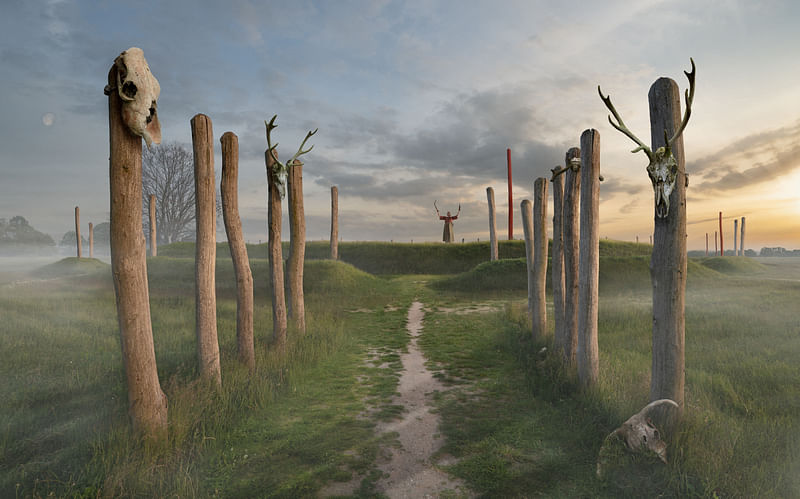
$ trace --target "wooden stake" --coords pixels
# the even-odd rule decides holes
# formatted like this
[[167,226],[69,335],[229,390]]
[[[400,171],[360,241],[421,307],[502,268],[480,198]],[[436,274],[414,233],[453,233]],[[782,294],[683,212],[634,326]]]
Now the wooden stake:
[[533,240],[534,256],[532,277],[533,283],[532,317],[533,335],[535,340],[544,338],[547,331],[546,290],[546,280],[548,257],[548,240],[546,230],[547,178],[537,178],[534,183],[533,224]]
[[528,293],[527,300],[528,318],[531,324],[531,330],[534,338],[536,338],[537,326],[534,320],[534,303],[535,297],[534,272],[534,267],[535,249],[533,239],[532,204],[528,199],[521,201],[521,213],[522,217],[523,233],[525,244],[526,264],[527,286]]
[[121,116],[121,101],[117,89],[117,68],[113,65],[108,76],[110,158],[109,167],[110,205],[110,245],[112,270],[128,399],[128,409],[134,430],[150,437],[166,437],[167,419],[167,399],[160,386],[157,370],[150,313],[145,244],[141,221],[142,179],[142,151],[141,138],[131,133],[123,124]]
[[741,217],[741,222],[740,247],[742,255],[742,256],[746,256],[745,251],[745,217]]
[[82,258],[82,244],[80,228],[80,213],[79,208],[77,205],[75,208],[75,212],[74,216],[75,220],[75,227],[76,239],[77,251],[76,255],[78,259]]
[[156,214],[156,197],[154,194],[150,194],[149,199],[149,223],[150,253],[151,257],[157,257],[157,237]]
[[507,150],[507,164],[508,186],[508,205],[509,209],[508,218],[508,240],[513,240],[513,211],[512,178],[511,150],[509,147]]
[[198,113],[191,120],[194,162],[196,220],[196,255],[195,260],[196,294],[196,331],[198,360],[201,377],[208,379],[221,386],[221,374],[216,316],[215,274],[216,254],[216,215],[213,134],[212,123],[208,116]]
[[734,246],[733,248],[734,256],[739,256],[738,247],[737,248],[738,219],[734,219],[734,229],[733,233],[734,237],[733,236],[734,242]]
[[331,186],[331,223],[330,246],[330,258],[333,260],[338,260],[338,190],[337,186]]
[[293,164],[287,165],[289,171],[288,178],[288,200],[290,235],[290,243],[289,256],[287,261],[288,281],[289,294],[288,299],[288,314],[293,326],[300,334],[304,334],[306,330],[304,302],[303,277],[305,248],[305,224],[303,194],[303,163],[299,160],[294,160]]
[[[578,339],[578,306],[579,239],[579,204],[581,188],[581,177],[578,171],[568,168],[566,172],[563,206],[563,224],[562,228],[564,259],[565,287],[564,355],[570,365],[575,362]],[[565,165],[569,166],[572,158],[580,158],[580,148],[572,148],[566,153]]]
[[719,230],[720,252],[720,256],[724,256],[723,232],[722,223],[722,213],[720,210],[719,215]]
[[239,149],[238,138],[233,132],[226,132],[221,138],[222,165],[221,184],[220,189],[224,224],[233,263],[237,289],[237,327],[236,331],[237,339],[237,349],[239,361],[246,365],[252,372],[255,368],[254,338],[253,323],[253,280],[238,208],[238,167]]
[[[282,209],[280,191],[275,176],[274,170],[277,166],[268,149],[265,153],[265,159],[268,187],[268,242],[273,324],[273,343],[278,350],[285,352],[287,337],[287,315],[284,282],[284,264],[282,254],[281,232],[282,226]],[[278,151],[274,150],[275,157],[278,158]]]
[[494,261],[498,259],[498,247],[496,227],[495,202],[495,197],[493,187],[487,187],[486,191],[488,203],[489,219],[490,247],[490,260]]
[[[651,280],[653,287],[653,338],[650,400],[669,399],[677,403],[682,411],[684,400],[684,389],[685,293],[687,264],[686,241],[686,181],[683,136],[679,136],[672,144],[672,150],[678,165],[675,186],[670,195],[669,210],[666,217],[656,217],[654,208],[654,246],[651,258]],[[651,86],[648,96],[650,113],[652,150],[665,146],[665,135],[672,136],[682,121],[679,87],[671,78],[660,78]]]
[[93,249],[94,244],[93,235],[93,223],[89,222],[88,227],[89,233],[88,231],[89,239],[89,258],[94,258],[94,253]]
[[553,189],[553,225],[552,254],[551,259],[552,265],[551,274],[554,308],[554,347],[564,355],[567,350],[566,344],[567,340],[565,332],[565,289],[564,254],[562,230],[564,187],[564,175],[557,175],[552,179]]
[[598,130],[590,129],[583,132],[580,139],[581,149],[580,239],[579,275],[578,328],[577,363],[579,383],[584,388],[596,386],[599,375],[598,327],[599,242],[600,137]]

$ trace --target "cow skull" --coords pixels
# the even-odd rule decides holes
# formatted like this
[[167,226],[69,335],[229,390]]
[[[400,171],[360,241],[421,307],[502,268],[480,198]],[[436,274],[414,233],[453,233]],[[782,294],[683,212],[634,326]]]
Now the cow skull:
[[152,74],[140,48],[132,47],[120,54],[115,60],[115,65],[117,69],[117,92],[122,101],[122,120],[133,134],[143,137],[148,147],[153,143],[160,144],[161,140],[161,131],[157,113],[157,102],[160,92],[160,85]]
[[659,431],[651,420],[651,415],[663,406],[678,408],[678,404],[670,399],[661,399],[650,403],[639,412],[632,416],[610,434],[606,438],[601,449],[596,470],[598,477],[602,478],[607,464],[604,458],[610,445],[617,441],[622,441],[630,452],[640,452],[645,449],[653,452],[662,462],[667,463],[666,456],[667,443],[662,439]]
[[661,218],[667,217],[670,206],[670,195],[674,189],[677,179],[678,164],[674,156],[672,147],[676,139],[680,136],[687,124],[691,114],[691,107],[694,95],[695,85],[695,62],[690,58],[692,68],[690,72],[685,72],[691,87],[685,92],[686,104],[685,114],[680,125],[672,138],[668,137],[665,129],[665,146],[657,148],[654,152],[631,132],[625,125],[610,100],[610,96],[603,96],[599,85],[598,92],[605,105],[611,112],[616,120],[616,124],[609,115],[608,119],[611,125],[634,141],[639,146],[630,152],[644,151],[650,161],[647,167],[647,171],[654,189],[656,217]]

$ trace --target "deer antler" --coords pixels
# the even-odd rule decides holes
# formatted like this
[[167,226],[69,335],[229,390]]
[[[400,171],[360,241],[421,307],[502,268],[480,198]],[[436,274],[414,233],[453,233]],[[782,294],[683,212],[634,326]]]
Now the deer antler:
[[266,135],[268,146],[268,152],[277,166],[274,171],[275,177],[278,183],[279,190],[282,198],[284,197],[284,188],[285,178],[288,174],[288,165],[293,165],[295,160],[300,156],[309,152],[313,149],[313,145],[304,151],[303,148],[308,139],[318,131],[318,128],[313,131],[309,131],[295,154],[285,164],[279,161],[275,152],[278,143],[272,144],[270,135],[272,130],[278,126],[274,124],[277,117],[275,114],[269,122],[265,121],[266,131]]
[[438,216],[439,212],[438,208],[436,204],[436,199],[434,202],[434,206]]
[[685,92],[686,106],[684,116],[680,125],[675,133],[671,138],[667,140],[667,144],[670,149],[675,140],[679,137],[685,128],[691,115],[691,108],[693,100],[695,87],[695,78],[696,70],[693,58],[690,58],[691,66],[691,72],[684,71],[684,73],[688,78],[690,86]]
[[652,162],[653,158],[653,154],[651,149],[646,145],[627,128],[620,116],[611,102],[610,96],[603,96],[600,86],[598,84],[598,92],[602,100],[617,121],[615,124],[610,115],[608,116],[608,120],[611,125],[619,131],[626,135],[639,146],[631,151],[633,153],[644,151],[645,153]]

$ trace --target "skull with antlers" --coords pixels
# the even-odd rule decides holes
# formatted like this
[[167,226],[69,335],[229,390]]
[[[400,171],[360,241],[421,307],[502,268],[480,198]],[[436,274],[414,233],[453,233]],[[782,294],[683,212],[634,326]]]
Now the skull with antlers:
[[652,183],[655,195],[655,202],[656,216],[663,219],[668,215],[670,206],[669,201],[670,195],[674,189],[677,178],[678,164],[673,152],[672,147],[676,139],[681,135],[687,124],[691,114],[691,107],[694,95],[695,85],[695,62],[690,58],[692,68],[690,72],[684,72],[688,79],[690,86],[685,92],[686,106],[684,116],[678,128],[672,137],[668,137],[665,129],[665,146],[660,147],[653,151],[638,138],[627,128],[613,105],[609,96],[604,96],[598,84],[598,92],[603,102],[616,120],[616,124],[609,115],[608,119],[610,124],[635,142],[638,146],[630,152],[644,151],[650,162],[647,167],[647,171]]
[[303,148],[308,139],[319,130],[309,131],[300,146],[297,152],[285,164],[279,161],[275,152],[278,143],[272,145],[270,135],[272,130],[278,127],[274,123],[278,115],[274,115],[268,123],[265,120],[266,130],[266,135],[268,146],[268,152],[274,161],[275,164],[274,171],[269,173],[273,174],[282,200],[285,196],[285,190],[286,178],[288,175],[288,167],[292,166],[298,157],[309,152],[313,149],[313,145],[304,151]]

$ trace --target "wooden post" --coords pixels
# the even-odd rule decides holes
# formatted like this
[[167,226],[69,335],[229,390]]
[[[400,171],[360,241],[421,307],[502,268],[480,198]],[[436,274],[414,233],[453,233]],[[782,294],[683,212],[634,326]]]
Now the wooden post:
[[733,236],[734,243],[733,250],[734,256],[739,256],[738,247],[737,245],[738,219],[734,219],[734,229],[733,233],[734,237]]
[[718,234],[716,230],[714,234],[715,240],[715,254],[713,255],[717,256],[719,255],[718,236]]
[[112,270],[128,399],[128,409],[134,430],[146,434],[151,437],[160,436],[166,437],[167,419],[167,399],[160,386],[157,370],[150,312],[145,243],[141,220],[142,180],[142,152],[141,137],[135,135],[123,124],[121,114],[121,101],[117,89],[117,67],[113,65],[108,76],[110,158],[109,165],[110,207],[110,245]]
[[306,330],[304,302],[303,278],[305,247],[305,224],[303,194],[303,179],[302,175],[303,163],[297,159],[291,164],[287,165],[289,171],[288,176],[288,200],[290,235],[290,243],[289,256],[287,261],[288,281],[289,294],[288,299],[288,316],[292,321],[292,325],[300,334],[304,334]]
[[508,218],[508,240],[513,240],[513,206],[512,183],[512,171],[511,154],[511,150],[509,147],[507,150],[507,164],[508,186],[508,205],[509,209]]
[[722,223],[722,213],[720,210],[719,215],[719,230],[720,252],[720,256],[724,256],[723,232]]
[[[684,387],[685,295],[687,264],[686,239],[686,182],[683,138],[682,134],[671,145],[677,164],[675,186],[670,195],[669,209],[666,217],[659,217],[654,213],[654,248],[652,253],[650,269],[653,288],[653,341],[650,400],[671,399],[679,405],[679,415],[684,403]],[[652,152],[665,145],[665,135],[673,136],[682,121],[680,99],[681,95],[678,85],[670,78],[659,78],[651,87],[648,95],[650,114]]]
[[554,176],[552,180],[553,188],[553,230],[551,263],[552,262],[551,274],[554,308],[554,345],[557,351],[561,351],[562,355],[567,351],[565,329],[564,330],[565,294],[564,256],[562,230],[564,186],[564,174]]
[[75,225],[76,241],[77,251],[76,255],[78,259],[82,258],[82,245],[80,227],[80,213],[79,208],[77,205],[75,208],[75,212],[74,216],[75,220]]
[[238,206],[238,167],[239,149],[238,138],[233,132],[226,132],[221,138],[222,165],[221,184],[220,189],[224,224],[233,263],[237,289],[237,319],[236,323],[237,349],[239,361],[246,365],[252,371],[255,367],[253,319],[253,280],[246,245],[244,240]]
[[535,297],[534,272],[534,265],[535,251],[533,239],[532,206],[531,201],[526,199],[521,202],[521,213],[522,217],[523,233],[525,244],[527,285],[528,295],[527,304],[528,318],[531,323],[531,329],[534,339],[536,339],[537,327],[534,321],[534,303]]
[[149,199],[149,227],[150,249],[150,253],[151,257],[157,257],[157,236],[156,213],[156,197],[154,194],[150,194]]
[[212,380],[219,386],[221,382],[221,374],[216,316],[215,274],[216,254],[216,215],[213,137],[212,123],[208,116],[198,113],[191,120],[194,161],[196,220],[195,294],[196,298],[196,333],[199,370],[201,377]]
[[565,164],[568,168],[566,172],[563,206],[563,226],[562,230],[564,254],[565,291],[564,352],[565,359],[571,364],[575,362],[578,338],[578,310],[579,234],[579,205],[581,186],[581,177],[579,171],[569,167],[573,158],[580,158],[580,148],[570,148],[565,157]]
[[577,363],[579,383],[584,388],[596,386],[599,375],[598,327],[599,242],[599,200],[600,166],[600,138],[598,130],[590,129],[583,132],[580,139],[581,153],[580,237],[578,323]]
[[334,260],[338,260],[338,188],[335,186],[331,186],[331,223],[330,246],[330,257]]
[[533,224],[533,238],[534,256],[532,277],[533,281],[532,323],[534,339],[541,339],[545,337],[547,330],[546,295],[546,275],[548,260],[548,241],[546,229],[547,187],[547,178],[537,178],[534,183]]
[[498,260],[498,246],[496,228],[495,203],[495,197],[493,187],[487,187],[486,191],[488,203],[489,219],[490,247],[490,260]]
[[745,217],[741,217],[741,225],[740,244],[740,248],[742,256],[746,256],[745,251]]
[[93,223],[89,222],[88,226],[89,246],[89,258],[94,258],[94,254],[93,247],[94,243],[93,238]]
[[709,244],[708,233],[706,233],[705,236],[705,242],[706,246],[705,251],[705,256],[707,257],[709,253]]
[[[277,166],[268,149],[265,153],[265,159],[268,187],[268,242],[273,324],[273,343],[277,349],[285,352],[287,336],[287,316],[284,281],[284,266],[282,254],[281,232],[282,224],[282,209],[280,192],[275,175]],[[278,150],[273,150],[274,156],[278,158]]]

